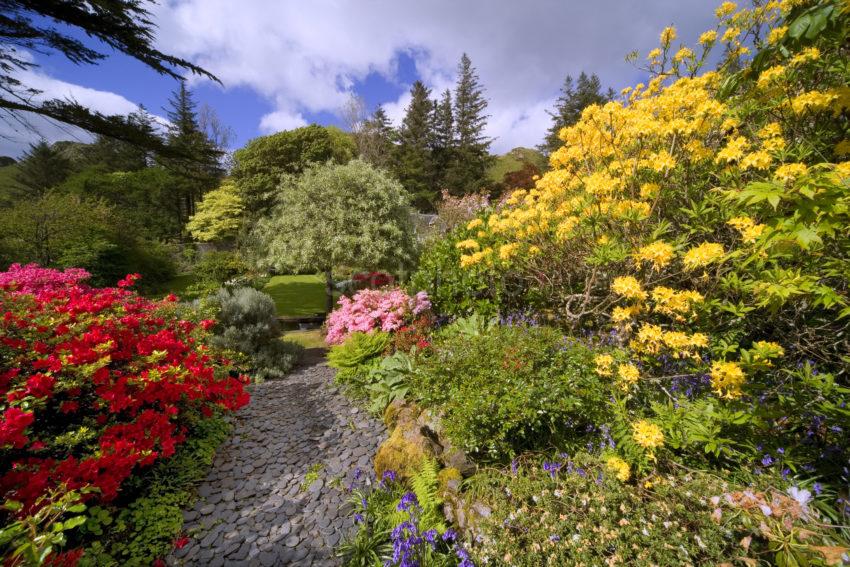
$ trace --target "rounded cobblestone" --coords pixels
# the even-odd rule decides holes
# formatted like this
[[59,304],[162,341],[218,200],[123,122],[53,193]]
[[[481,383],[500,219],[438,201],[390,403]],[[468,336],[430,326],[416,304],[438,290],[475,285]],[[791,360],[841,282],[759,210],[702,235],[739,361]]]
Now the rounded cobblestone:
[[[284,379],[250,386],[251,403],[235,415],[232,436],[220,448],[209,474],[197,490],[199,498],[195,506],[184,512],[184,531],[192,540],[168,558],[169,565],[312,565],[337,565],[333,547],[343,540],[352,526],[346,519],[349,509],[339,489],[351,470],[372,458],[386,432],[383,424],[352,405],[333,384],[334,371],[323,363],[299,369]],[[304,483],[312,467],[321,467],[318,479]]]

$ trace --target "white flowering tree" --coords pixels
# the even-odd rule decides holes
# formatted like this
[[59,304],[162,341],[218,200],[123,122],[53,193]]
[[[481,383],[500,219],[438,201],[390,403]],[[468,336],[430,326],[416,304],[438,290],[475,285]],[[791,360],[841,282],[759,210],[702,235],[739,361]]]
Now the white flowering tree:
[[327,310],[333,310],[333,268],[347,266],[395,271],[409,267],[413,261],[415,244],[407,195],[400,183],[385,173],[360,160],[355,160],[343,165],[331,164],[313,167],[297,177],[287,176],[283,178],[278,196],[278,202],[271,214],[258,223],[257,230],[268,264],[279,270],[301,271],[314,269],[326,274]]

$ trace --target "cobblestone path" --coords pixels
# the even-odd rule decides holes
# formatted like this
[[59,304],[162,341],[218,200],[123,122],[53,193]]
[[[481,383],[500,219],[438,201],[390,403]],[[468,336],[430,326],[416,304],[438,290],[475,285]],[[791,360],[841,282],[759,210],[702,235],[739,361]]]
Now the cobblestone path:
[[369,469],[376,449],[386,432],[382,424],[351,404],[332,384],[334,370],[322,363],[302,368],[280,381],[269,381],[251,387],[252,402],[237,414],[232,435],[220,448],[208,477],[198,488],[199,499],[193,509],[184,511],[184,530],[192,540],[168,558],[168,565],[200,565],[214,567],[226,565],[270,566],[285,565],[338,565],[333,549],[353,527],[344,489],[355,468]]

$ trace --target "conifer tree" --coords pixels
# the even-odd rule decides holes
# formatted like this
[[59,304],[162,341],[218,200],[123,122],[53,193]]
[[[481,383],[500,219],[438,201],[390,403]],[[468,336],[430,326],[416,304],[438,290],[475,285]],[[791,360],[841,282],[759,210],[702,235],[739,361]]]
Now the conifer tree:
[[420,81],[416,81],[411,88],[411,101],[406,109],[406,114],[399,132],[399,142],[395,154],[395,171],[396,175],[410,195],[414,205],[421,210],[432,210],[437,195],[431,183],[432,167],[431,151],[433,136],[433,125],[432,120],[433,104],[429,97],[431,91]]
[[49,190],[63,181],[71,172],[71,162],[61,153],[57,147],[49,145],[44,139],[35,144],[32,144],[18,165],[18,172],[15,179],[19,187],[13,196],[23,199],[36,199],[45,195]]
[[489,147],[492,141],[484,133],[488,117],[485,113],[488,104],[477,74],[468,55],[464,53],[458,66],[458,75],[454,98],[454,116],[455,146],[453,159],[447,174],[446,182],[451,193],[461,195],[477,192],[486,184],[486,172],[491,160],[489,153]]
[[537,147],[544,154],[549,155],[563,144],[558,135],[562,128],[576,124],[580,118],[583,110],[593,104],[603,104],[612,100],[614,94],[610,88],[606,94],[601,91],[601,82],[596,74],[588,75],[582,71],[576,83],[568,74],[561,89],[561,94],[557,100],[554,112],[548,112],[552,118],[552,124],[548,130],[543,144]]
[[440,101],[434,101],[434,111],[433,119],[434,131],[432,143],[433,172],[432,179],[432,184],[435,190],[439,191],[445,188],[447,173],[454,159],[455,141],[454,137],[455,133],[451,92],[448,88],[443,94]]
[[361,158],[378,167],[386,167],[390,165],[394,143],[397,136],[392,124],[383,107],[379,105],[368,120],[366,120],[364,128],[364,136],[367,142],[361,150]]
[[218,162],[220,152],[200,128],[197,113],[197,105],[190,90],[186,86],[185,81],[181,81],[179,89],[173,93],[166,111],[170,123],[166,143],[180,155],[188,156],[188,159],[170,160],[165,164],[179,175],[181,181],[175,195],[175,211],[182,225],[195,213],[195,205],[202,197],[204,193],[217,185],[223,173]]

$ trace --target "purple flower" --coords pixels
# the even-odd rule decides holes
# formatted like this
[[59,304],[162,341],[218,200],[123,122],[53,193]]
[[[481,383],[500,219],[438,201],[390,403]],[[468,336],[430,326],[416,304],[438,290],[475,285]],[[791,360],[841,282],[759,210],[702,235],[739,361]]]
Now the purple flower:
[[419,505],[417,498],[415,494],[411,492],[406,492],[402,497],[397,507],[397,511],[410,511],[411,508],[418,507]]
[[559,463],[544,461],[543,466],[543,470],[549,473],[551,478],[555,478],[556,474],[560,469],[562,465]]
[[383,474],[381,480],[381,485],[384,486],[389,483],[395,482],[397,477],[396,472],[391,470],[386,470]]
[[554,543],[556,543],[560,541],[560,536],[553,534],[549,536],[549,540]]
[[761,462],[763,466],[768,467],[774,464],[774,459],[769,454],[765,454],[762,459]]
[[354,518],[355,523],[361,523],[365,520],[364,519],[363,515],[359,513],[355,513]]
[[815,482],[813,486],[813,490],[815,494],[819,496],[822,493],[823,489],[822,485],[818,482]]
[[513,459],[511,463],[511,471],[513,476],[516,476],[518,471],[518,463],[516,459]]
[[456,541],[457,537],[457,533],[452,529],[447,529],[442,535],[442,540],[445,542],[452,542]]
[[355,480],[360,480],[360,479],[362,475],[362,470],[359,468],[355,468],[353,474],[354,481]]
[[425,541],[434,545],[437,534],[437,532],[435,529],[431,529],[423,532],[422,536]]

